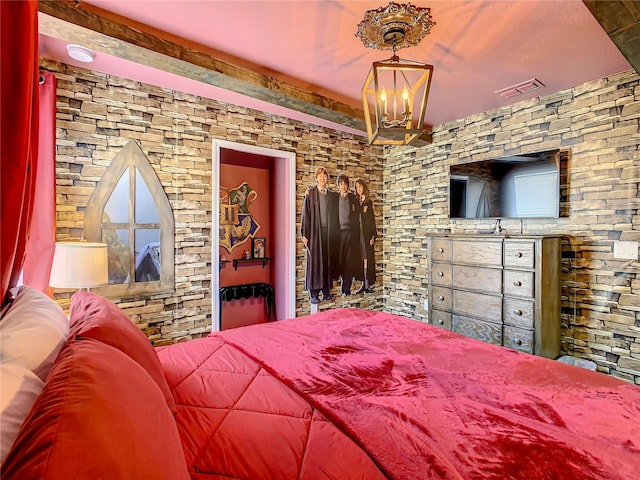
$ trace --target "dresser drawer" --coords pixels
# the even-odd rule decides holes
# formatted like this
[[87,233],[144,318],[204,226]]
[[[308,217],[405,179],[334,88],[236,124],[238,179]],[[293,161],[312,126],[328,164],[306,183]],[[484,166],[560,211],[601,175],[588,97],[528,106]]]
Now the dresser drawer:
[[431,243],[431,258],[432,262],[443,261],[451,261],[451,241],[447,238],[432,238]]
[[530,298],[534,298],[534,272],[513,270],[504,270],[504,295],[513,295]]
[[502,316],[502,297],[479,293],[457,290],[453,290],[453,297],[452,308],[453,312],[468,315],[475,317],[489,320],[493,322],[501,322]]
[[534,349],[534,344],[533,331],[504,325],[503,344],[505,347],[529,353],[533,353]]
[[505,267],[512,267],[533,268],[535,264],[535,241],[531,240],[516,240],[506,239],[504,243],[504,263]]
[[447,310],[451,310],[452,304],[452,290],[447,288],[434,286],[432,289],[433,295],[431,304],[434,309]]
[[446,329],[451,330],[452,328],[452,324],[451,313],[441,311],[437,310],[432,310],[429,324],[430,323],[433,325],[439,326]]
[[476,239],[471,241],[463,240],[454,240],[452,243],[452,261],[455,263],[462,263],[483,265],[500,266],[502,263],[502,240],[480,240]]
[[447,263],[432,263],[431,281],[434,285],[438,285],[451,286],[452,282],[452,268],[451,264]]
[[501,325],[490,322],[462,316],[454,314],[452,318],[452,330],[457,333],[498,345],[502,345],[502,330]]
[[453,265],[453,271],[452,276],[454,285],[459,288],[473,290],[490,293],[500,294],[502,291],[502,270],[493,268],[482,267],[461,265]]
[[522,299],[504,297],[504,324],[533,329],[534,321],[534,302]]

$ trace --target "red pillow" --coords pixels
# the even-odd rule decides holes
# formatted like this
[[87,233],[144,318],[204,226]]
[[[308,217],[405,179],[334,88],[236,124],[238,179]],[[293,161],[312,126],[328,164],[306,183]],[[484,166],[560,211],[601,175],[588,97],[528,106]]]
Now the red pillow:
[[77,336],[95,339],[112,346],[123,352],[140,364],[157,383],[166,399],[167,404],[173,413],[176,414],[176,404],[157,355],[149,340],[142,332],[124,313],[119,307],[109,300],[99,295],[86,291],[78,291],[72,296],[70,310],[70,331],[69,338],[73,339]]
[[93,339],[80,339],[67,344],[61,352],[44,388],[36,401],[2,467],[3,478],[18,480],[45,479],[157,479],[176,480],[190,478],[175,420],[156,384],[138,363],[117,349]]

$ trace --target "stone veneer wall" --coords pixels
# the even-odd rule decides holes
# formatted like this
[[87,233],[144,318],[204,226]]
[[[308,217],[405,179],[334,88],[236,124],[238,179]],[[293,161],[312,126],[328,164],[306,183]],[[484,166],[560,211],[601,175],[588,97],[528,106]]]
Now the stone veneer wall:
[[[91,194],[105,169],[127,141],[135,138],[153,166],[168,196],[175,218],[175,293],[139,298],[113,299],[156,345],[197,337],[211,330],[211,315],[212,155],[212,138],[296,153],[296,177],[297,226],[306,187],[315,184],[315,167],[324,165],[334,180],[342,170],[353,178],[362,177],[369,183],[379,224],[381,223],[383,174],[382,148],[368,146],[365,138],[217,101],[168,90],[42,59],[41,67],[54,73],[57,79],[57,239],[80,237],[84,226],[84,210]],[[304,251],[302,243],[298,240],[296,262],[296,315],[307,314],[311,311],[308,294],[304,289]],[[321,303],[320,309],[351,306],[374,309],[382,309],[381,295],[337,297],[335,301]],[[58,292],[55,299],[64,306],[68,306],[71,292]],[[378,246],[379,271],[382,257],[382,247]]]
[[640,385],[640,264],[636,261],[613,259],[613,240],[640,240],[640,78],[633,72],[626,72],[560,92],[437,126],[433,131],[433,144],[422,148],[394,147],[385,151],[384,204],[384,298],[386,311],[427,321],[424,301],[427,297],[427,234],[431,232],[474,232],[476,228],[492,228],[496,220],[450,220],[448,216],[449,166],[459,163],[560,148],[571,149],[568,171],[570,186],[570,215],[567,219],[503,220],[501,225],[512,233],[564,233],[562,276],[562,352],[595,361],[600,370]]

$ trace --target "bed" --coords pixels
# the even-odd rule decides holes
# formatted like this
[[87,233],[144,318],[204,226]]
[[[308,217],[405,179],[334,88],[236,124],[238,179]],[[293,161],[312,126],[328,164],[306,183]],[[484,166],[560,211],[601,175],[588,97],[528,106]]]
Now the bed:
[[[356,309],[335,309],[299,318],[217,332],[207,337],[153,349],[142,333],[113,302],[84,290],[73,295],[67,334],[54,301],[28,287],[23,287],[0,323],[5,364],[5,338],[33,345],[29,335],[38,334],[37,319],[55,316],[61,327],[51,344],[56,356],[46,355],[45,366],[32,359],[30,368],[41,378],[41,390],[31,394],[32,404],[20,424],[2,465],[2,479],[125,478],[146,479],[465,479],[636,479],[640,468],[640,388],[606,375],[467,338],[443,329],[387,313]],[[35,310],[28,333],[20,336],[13,324]]]

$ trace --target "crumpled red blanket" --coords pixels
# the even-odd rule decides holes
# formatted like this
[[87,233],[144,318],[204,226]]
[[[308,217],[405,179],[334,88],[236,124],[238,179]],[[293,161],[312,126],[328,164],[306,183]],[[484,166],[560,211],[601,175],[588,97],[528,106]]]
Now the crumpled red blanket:
[[193,480],[322,480],[382,480],[386,478],[366,453],[350,438],[301,397],[236,348],[216,336],[207,337],[160,347],[156,350],[176,403],[176,421],[190,475]]
[[251,357],[265,369],[295,391],[352,437],[391,479],[555,479],[617,479],[638,480],[640,473],[640,388],[603,374],[466,338],[443,329],[389,314],[355,309],[336,309],[306,317],[219,332],[215,334]]

